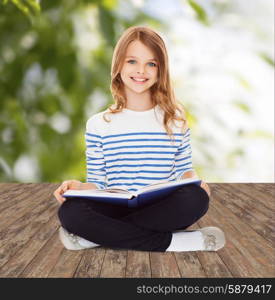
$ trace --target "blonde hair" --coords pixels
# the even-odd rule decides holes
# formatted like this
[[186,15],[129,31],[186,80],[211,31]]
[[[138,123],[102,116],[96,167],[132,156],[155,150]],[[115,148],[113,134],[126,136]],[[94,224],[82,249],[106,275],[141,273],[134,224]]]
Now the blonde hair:
[[111,122],[105,118],[105,114],[112,114],[120,112],[126,107],[126,97],[124,92],[123,83],[120,74],[126,54],[126,50],[129,44],[134,41],[137,40],[141,42],[153,52],[158,62],[158,80],[150,89],[151,95],[151,99],[153,106],[158,105],[161,107],[164,112],[163,124],[167,133],[171,137],[173,133],[169,125],[170,122],[174,122],[176,120],[182,122],[182,133],[184,133],[187,126],[187,121],[185,115],[184,105],[176,100],[174,94],[171,84],[168,66],[168,56],[165,44],[163,40],[158,33],[147,27],[141,26],[134,26],[129,28],[122,34],[115,47],[112,60],[111,73],[111,82],[110,89],[115,103],[109,107],[107,112],[104,113],[103,117],[106,122]]

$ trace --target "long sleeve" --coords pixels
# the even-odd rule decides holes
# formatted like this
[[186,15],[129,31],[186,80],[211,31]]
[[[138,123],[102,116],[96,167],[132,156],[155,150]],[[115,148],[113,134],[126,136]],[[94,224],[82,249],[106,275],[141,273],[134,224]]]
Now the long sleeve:
[[182,137],[182,141],[180,147],[179,147],[177,152],[175,155],[175,164],[177,180],[181,178],[183,174],[187,172],[188,171],[193,170],[192,163],[192,152],[190,138],[190,128],[188,128],[185,133]]
[[102,146],[102,139],[101,135],[97,133],[96,127],[92,118],[87,121],[86,128],[85,138],[86,146],[86,164],[87,178],[87,182],[94,183],[98,189],[104,189],[106,186],[106,170],[103,151]]

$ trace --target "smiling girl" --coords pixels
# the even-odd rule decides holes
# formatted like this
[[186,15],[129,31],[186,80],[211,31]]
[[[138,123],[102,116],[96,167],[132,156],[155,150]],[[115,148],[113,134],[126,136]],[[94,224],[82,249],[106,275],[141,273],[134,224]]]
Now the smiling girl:
[[208,211],[210,192],[208,185],[202,181],[201,186],[189,184],[179,188],[156,203],[140,208],[131,208],[79,198],[66,200],[62,195],[67,189],[102,189],[111,187],[135,191],[140,187],[164,181],[174,181],[184,178],[198,177],[192,166],[192,154],[190,138],[190,130],[188,126],[183,105],[175,99],[170,80],[167,51],[163,40],[158,33],[147,27],[135,26],[127,29],[120,38],[114,50],[111,72],[111,91],[115,102],[109,108],[90,117],[86,126],[86,135],[87,183],[74,180],[65,181],[53,194],[61,204],[58,213],[61,225],[59,232],[61,241],[67,249],[76,250],[100,246],[147,251],[217,251],[225,245],[224,233],[218,227],[207,227],[191,231],[184,230],[201,218]]

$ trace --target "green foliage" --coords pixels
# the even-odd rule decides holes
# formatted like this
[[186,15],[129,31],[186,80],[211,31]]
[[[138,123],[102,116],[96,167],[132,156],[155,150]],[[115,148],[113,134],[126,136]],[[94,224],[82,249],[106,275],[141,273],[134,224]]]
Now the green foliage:
[[258,55],[268,64],[272,67],[274,67],[275,65],[274,60],[267,54],[263,52],[258,53]]
[[35,16],[39,15],[40,11],[40,6],[39,1],[35,0],[2,0],[2,4],[5,5],[13,5],[29,18],[30,21],[32,21]]
[[196,2],[192,0],[188,0],[189,5],[190,5],[196,14],[197,17],[199,21],[205,25],[209,25],[209,21],[206,13],[202,6],[201,6]]
[[251,112],[251,109],[250,108],[247,104],[241,101],[236,100],[234,103],[235,106],[244,112],[248,114],[252,113]]

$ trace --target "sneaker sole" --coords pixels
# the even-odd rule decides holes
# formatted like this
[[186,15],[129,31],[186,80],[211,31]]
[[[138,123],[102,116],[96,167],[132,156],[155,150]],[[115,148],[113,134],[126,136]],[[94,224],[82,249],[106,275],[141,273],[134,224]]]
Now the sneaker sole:
[[206,227],[198,229],[198,231],[202,232],[203,235],[214,235],[216,238],[217,242],[216,246],[214,250],[209,250],[205,249],[204,251],[217,251],[225,246],[226,240],[225,242],[225,237],[224,233],[220,228],[212,226],[208,227]]
[[63,228],[61,226],[59,229],[59,237],[62,243],[66,249],[71,250],[81,250],[85,249],[85,248],[79,245],[80,246],[74,245],[72,245],[71,242],[68,241],[68,237],[66,235],[66,233],[65,233]]

